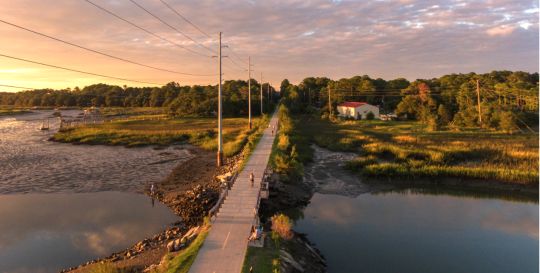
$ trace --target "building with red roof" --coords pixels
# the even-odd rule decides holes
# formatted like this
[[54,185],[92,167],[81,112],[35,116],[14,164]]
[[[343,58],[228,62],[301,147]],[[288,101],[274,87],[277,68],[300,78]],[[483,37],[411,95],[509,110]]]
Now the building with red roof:
[[365,119],[367,113],[373,112],[375,119],[380,119],[379,111],[379,107],[363,102],[347,102],[337,106],[338,111],[340,116],[345,117],[352,117],[356,119]]

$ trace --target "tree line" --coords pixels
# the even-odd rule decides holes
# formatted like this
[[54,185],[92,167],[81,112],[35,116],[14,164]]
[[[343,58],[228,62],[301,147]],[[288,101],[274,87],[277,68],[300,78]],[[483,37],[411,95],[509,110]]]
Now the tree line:
[[[208,116],[218,111],[218,85],[208,85],[204,86],[196,85],[190,86],[172,82],[162,87],[133,87],[102,84],[94,84],[81,89],[78,87],[59,90],[49,89],[40,89],[11,93],[5,92],[0,94],[0,105],[8,105],[18,107],[33,107],[37,106],[48,107],[86,107],[90,106],[105,107],[164,107],[171,116]],[[236,80],[225,81],[222,87],[223,116],[230,116],[247,115],[248,109],[248,81]],[[263,109],[273,109],[272,105],[278,100],[278,93],[266,83],[262,85]],[[252,114],[260,114],[261,98],[261,86],[256,80],[251,79]]]
[[[282,81],[280,88],[284,103],[292,113],[309,112],[317,112],[324,116],[330,113],[329,101],[331,101],[332,113],[337,116],[337,105],[350,101],[364,102],[381,107],[381,112],[394,112],[397,116],[402,117],[406,115],[408,119],[418,120],[429,125],[435,129],[442,125],[452,124],[457,126],[497,128],[506,129],[515,128],[522,123],[537,124],[539,104],[538,97],[538,89],[539,73],[515,72],[503,70],[482,74],[477,74],[473,72],[466,74],[453,74],[431,79],[418,79],[412,82],[402,78],[387,81],[380,78],[373,79],[366,75],[340,79],[336,81],[325,77],[308,77],[297,85],[293,85],[286,79]],[[479,101],[478,96],[480,94],[480,115],[478,105]]]

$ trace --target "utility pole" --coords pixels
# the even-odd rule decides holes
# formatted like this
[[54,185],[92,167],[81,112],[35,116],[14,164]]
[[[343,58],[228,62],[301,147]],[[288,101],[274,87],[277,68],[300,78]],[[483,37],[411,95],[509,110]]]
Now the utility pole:
[[309,94],[308,92],[309,100],[309,104],[311,107],[311,101],[310,88],[309,89]]
[[331,98],[331,89],[329,89],[329,106],[330,112],[329,110],[330,114],[330,121],[332,121],[332,113]]
[[223,150],[222,127],[222,59],[221,48],[222,50],[221,41],[221,32],[219,32],[219,57],[218,55],[219,61],[219,81],[218,104],[218,128],[219,126],[218,133],[219,137],[218,144],[217,165],[218,167],[223,166]]
[[261,96],[261,116],[263,113],[263,85],[262,78],[263,80],[262,73],[261,71],[261,84],[260,82],[261,87],[260,90],[261,94],[260,98]]
[[267,89],[268,97],[269,102],[270,100],[270,83],[268,83]]
[[248,128],[250,129],[252,128],[251,117],[251,90],[250,81],[251,79],[250,74],[251,70],[250,57],[248,57],[248,86],[249,100],[249,123]]
[[482,127],[482,123],[481,108],[480,93],[479,84],[479,80],[477,80],[477,86],[478,102],[478,107],[479,115],[480,127]]

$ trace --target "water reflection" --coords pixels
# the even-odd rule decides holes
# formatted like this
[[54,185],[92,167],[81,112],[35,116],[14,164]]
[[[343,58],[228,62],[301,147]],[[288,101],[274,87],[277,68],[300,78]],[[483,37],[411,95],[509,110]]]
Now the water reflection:
[[448,188],[448,192],[441,188],[403,188],[390,190],[379,193],[361,195],[355,199],[332,195],[315,194],[309,205],[302,211],[289,211],[283,212],[293,218],[297,231],[308,234],[309,239],[314,242],[329,260],[329,272],[538,272],[538,199],[536,195],[521,194],[513,195],[507,192],[492,191],[485,193]]
[[148,204],[147,196],[140,195],[105,192],[100,193],[65,195],[55,194],[37,195],[33,194],[25,195],[0,195],[0,272],[57,272],[118,251],[135,244],[144,238],[150,237],[164,230],[171,223],[179,219],[168,207],[158,202],[155,207]]

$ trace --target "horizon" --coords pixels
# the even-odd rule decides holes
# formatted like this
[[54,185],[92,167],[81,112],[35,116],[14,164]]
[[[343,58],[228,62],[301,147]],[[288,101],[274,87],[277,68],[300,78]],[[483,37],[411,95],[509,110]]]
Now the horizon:
[[[259,82],[262,70],[265,83],[269,82],[277,89],[284,78],[295,84],[308,77],[325,77],[335,80],[361,75],[388,80],[403,78],[409,80],[438,78],[449,74],[488,73],[494,70],[522,71],[532,73],[539,72],[539,31],[537,3],[526,1],[505,1],[494,3],[464,3],[452,1],[383,1],[367,2],[318,0],[306,2],[256,2],[228,1],[218,5],[206,0],[182,3],[171,0],[164,0],[168,7],[160,1],[134,1],[139,5],[202,45],[197,45],[140,8],[134,3],[97,0],[91,2],[147,30],[199,54],[193,53],[163,41],[111,15],[86,1],[46,1],[26,0],[5,4],[0,7],[4,22],[0,22],[0,28],[9,43],[0,44],[0,54],[17,58],[113,77],[163,84],[174,81],[183,85],[218,85],[217,62],[201,55],[218,55],[202,46],[217,50],[216,38],[218,30],[224,31],[222,44],[231,47],[223,49],[224,76],[223,80],[247,80],[247,72],[242,70],[249,55],[254,68],[251,77]],[[162,86],[111,79],[65,71],[0,56],[0,84],[41,89],[50,88],[54,90],[86,86],[99,83],[122,86],[139,87]],[[67,42],[119,58],[162,69],[184,73],[217,75],[196,77],[165,72],[113,59],[47,38],[8,24],[13,24]],[[1,87],[0,92],[17,92],[25,89]],[[180,18],[175,12],[186,18],[192,25]]]

